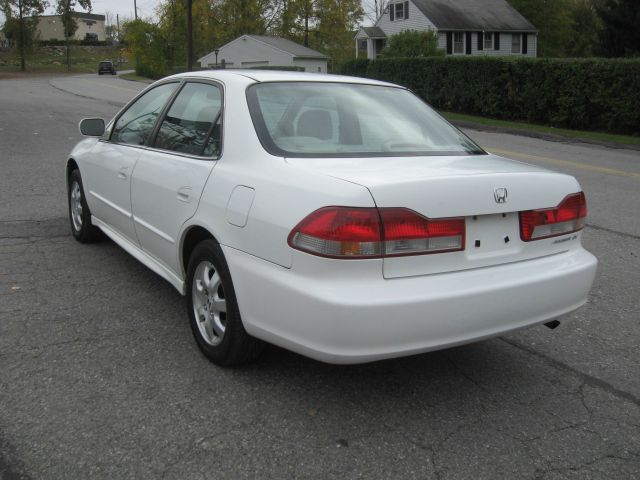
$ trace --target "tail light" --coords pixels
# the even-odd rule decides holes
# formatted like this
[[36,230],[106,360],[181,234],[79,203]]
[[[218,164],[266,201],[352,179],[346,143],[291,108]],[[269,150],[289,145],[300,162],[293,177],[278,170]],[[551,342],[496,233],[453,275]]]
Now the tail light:
[[581,230],[584,225],[584,219],[587,213],[586,201],[583,191],[566,197],[556,208],[524,211],[520,212],[520,234],[523,241],[530,241],[553,237],[570,233]]
[[314,212],[299,223],[289,235],[288,242],[291,247],[309,253],[330,258],[376,258],[388,256],[413,255],[464,250],[465,227],[464,218],[438,219],[428,219],[409,209],[397,208],[379,208],[325,207]]
[[381,208],[380,212],[383,224],[385,247],[384,253],[388,256],[434,253],[464,250],[465,224],[464,218],[430,219],[422,216],[411,210],[400,208]]

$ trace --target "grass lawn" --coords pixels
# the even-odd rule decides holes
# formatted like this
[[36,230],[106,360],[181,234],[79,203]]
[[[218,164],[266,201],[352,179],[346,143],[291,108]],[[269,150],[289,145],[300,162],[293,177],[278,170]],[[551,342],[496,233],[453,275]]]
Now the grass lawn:
[[[71,73],[97,73],[98,63],[102,60],[115,60],[123,55],[117,47],[70,46]],[[40,47],[27,56],[26,61],[27,71],[35,73],[67,73],[66,56],[64,52],[64,47]],[[6,51],[0,51],[0,73],[15,72],[20,72],[20,57],[16,49]],[[127,68],[126,64],[118,68]]]
[[632,136],[590,131],[585,131],[557,128],[521,122],[513,122],[451,112],[441,112],[447,119],[453,122],[459,121],[500,128],[517,131],[517,130],[538,132],[544,134],[548,134],[575,139],[615,144],[640,146],[640,136]]

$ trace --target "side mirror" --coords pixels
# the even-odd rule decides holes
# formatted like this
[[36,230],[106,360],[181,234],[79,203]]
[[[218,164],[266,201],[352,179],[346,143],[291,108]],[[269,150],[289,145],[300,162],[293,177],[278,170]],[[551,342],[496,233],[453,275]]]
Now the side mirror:
[[102,136],[105,132],[105,123],[103,119],[99,118],[85,118],[80,121],[79,126],[80,133],[85,136],[92,136],[97,137]]

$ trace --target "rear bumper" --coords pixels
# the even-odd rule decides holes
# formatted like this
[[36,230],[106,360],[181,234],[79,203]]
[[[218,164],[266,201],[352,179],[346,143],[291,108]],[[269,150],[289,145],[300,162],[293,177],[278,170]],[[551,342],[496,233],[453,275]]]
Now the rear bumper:
[[281,267],[228,247],[223,247],[231,271],[244,325],[250,334],[269,342],[319,360],[331,363],[360,363],[430,351],[479,340],[555,319],[585,304],[596,273],[597,259],[581,247],[568,252],[528,261],[451,273],[391,279],[384,279],[379,269],[376,274],[355,276],[303,273]]

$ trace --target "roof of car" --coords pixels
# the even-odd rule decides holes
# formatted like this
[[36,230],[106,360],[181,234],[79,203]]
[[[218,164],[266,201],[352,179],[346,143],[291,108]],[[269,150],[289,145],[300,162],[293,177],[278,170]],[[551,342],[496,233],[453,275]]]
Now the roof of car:
[[247,69],[220,69],[216,70],[204,70],[182,73],[173,76],[176,77],[190,77],[207,78],[231,81],[235,78],[240,77],[247,78],[257,82],[301,81],[316,82],[331,82],[394,86],[393,84],[386,82],[364,78],[329,74],[286,71]]

